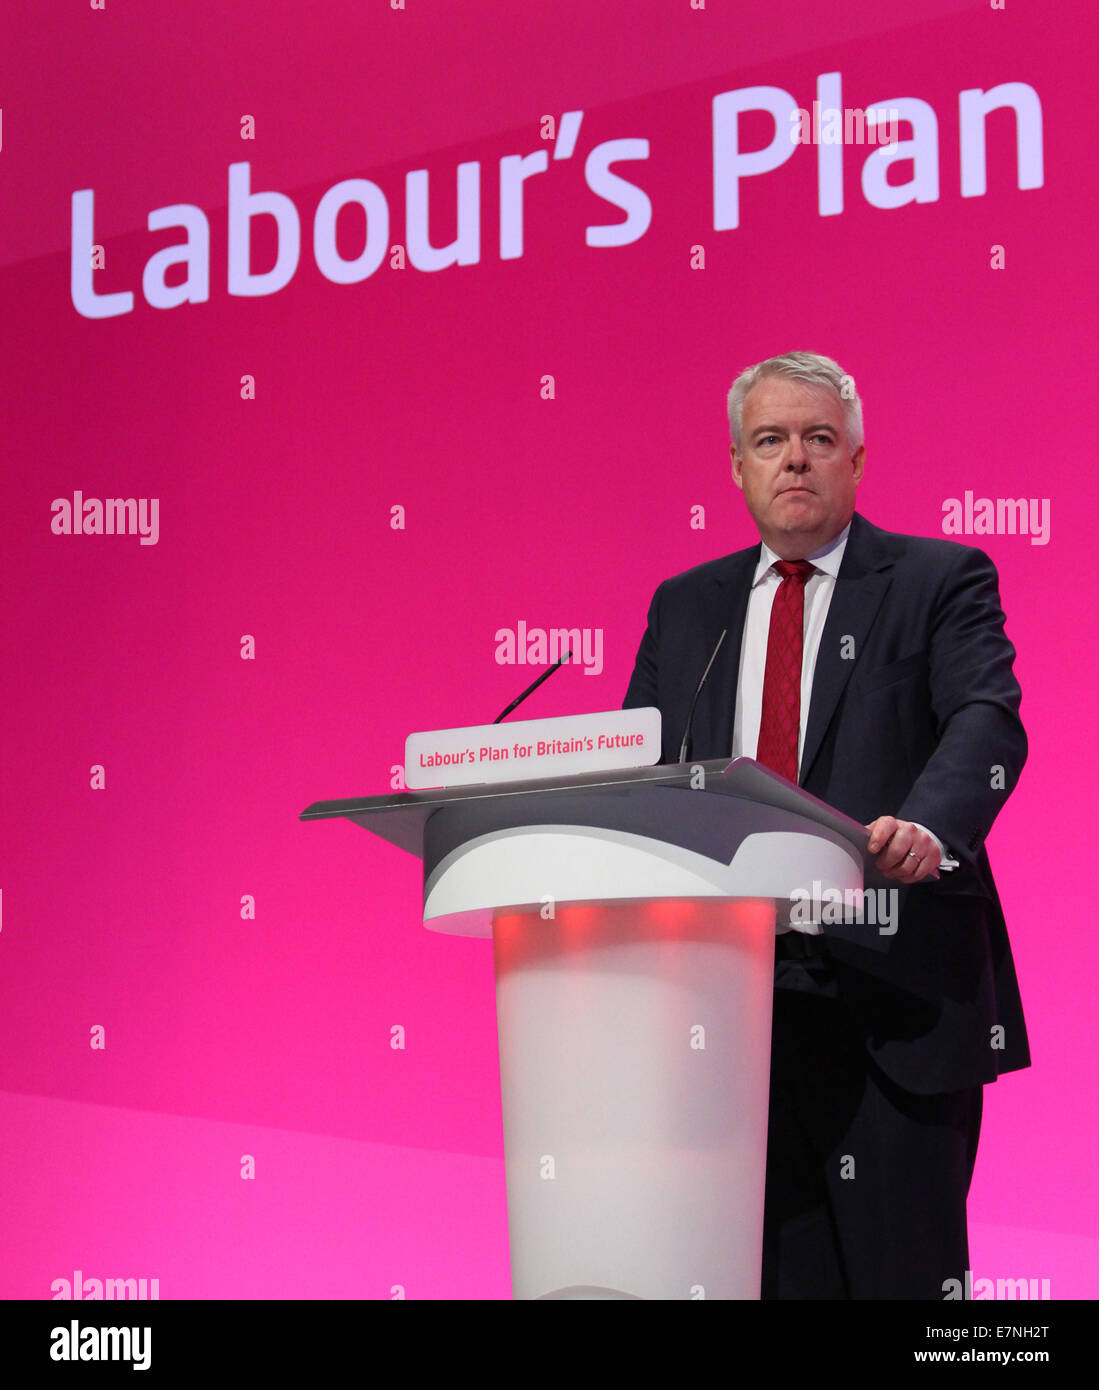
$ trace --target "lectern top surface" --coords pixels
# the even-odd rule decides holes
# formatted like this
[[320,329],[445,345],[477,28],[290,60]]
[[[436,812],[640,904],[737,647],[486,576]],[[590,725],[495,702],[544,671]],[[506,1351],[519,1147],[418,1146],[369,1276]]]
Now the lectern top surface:
[[704,792],[737,797],[791,812],[841,834],[864,854],[868,837],[865,827],[750,758],[708,760],[692,764],[666,765],[441,789],[423,790],[314,802],[299,815],[305,821],[344,817],[409,852],[422,857],[424,827],[429,816],[441,808],[483,800],[530,797],[551,798],[556,793],[615,791],[647,786],[690,787],[699,767],[704,771]]

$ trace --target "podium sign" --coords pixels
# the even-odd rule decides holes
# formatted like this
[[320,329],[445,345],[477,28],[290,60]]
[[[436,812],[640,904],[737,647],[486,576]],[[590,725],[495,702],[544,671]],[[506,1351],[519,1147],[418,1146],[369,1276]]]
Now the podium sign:
[[417,789],[493,783],[651,765],[659,760],[661,748],[661,717],[658,709],[650,707],[411,734],[406,741],[405,780],[407,787]]

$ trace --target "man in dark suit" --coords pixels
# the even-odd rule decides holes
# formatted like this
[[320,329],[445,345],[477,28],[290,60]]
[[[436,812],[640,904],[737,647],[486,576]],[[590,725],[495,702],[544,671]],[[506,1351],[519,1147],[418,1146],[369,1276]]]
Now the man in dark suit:
[[861,407],[851,379],[831,358],[791,352],[745,370],[728,393],[734,474],[763,543],[666,580],[656,591],[623,707],[657,706],[663,715],[663,762],[676,762],[698,680],[718,647],[691,720],[691,758],[754,757],[866,826],[876,867],[898,891],[897,929],[883,951],[867,950],[856,937],[784,933],[777,940],[763,1264],[764,1298],[940,1298],[969,1269],[966,1200],[976,1152],[984,1084],[1031,1061],[1013,962],[984,840],[1021,771],[1027,747],[994,564],[977,548],[881,531],[853,510],[865,464]]

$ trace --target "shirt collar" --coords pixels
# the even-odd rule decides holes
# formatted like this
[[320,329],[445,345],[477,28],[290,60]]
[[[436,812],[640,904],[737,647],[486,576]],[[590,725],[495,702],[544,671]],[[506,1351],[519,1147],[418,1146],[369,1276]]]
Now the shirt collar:
[[[850,530],[850,521],[843,530],[823,547],[805,557],[814,565],[816,569],[837,578]],[[782,558],[773,551],[766,543],[761,541],[761,554],[757,564],[753,580],[753,589],[771,569],[774,563]]]

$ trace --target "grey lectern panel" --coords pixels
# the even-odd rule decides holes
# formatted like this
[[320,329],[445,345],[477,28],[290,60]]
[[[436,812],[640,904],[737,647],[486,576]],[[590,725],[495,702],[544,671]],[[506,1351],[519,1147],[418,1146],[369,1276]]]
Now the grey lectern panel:
[[693,786],[701,768],[705,794],[729,795],[791,811],[808,820],[839,832],[864,853],[868,835],[863,826],[752,759],[711,759],[703,762],[561,776],[314,802],[299,815],[302,821],[345,818],[409,852],[422,857],[424,828],[434,811],[459,804],[491,803],[513,798],[518,802],[530,797],[596,791],[644,785]]
[[[442,858],[476,837],[499,831],[543,824],[601,827],[650,838],[728,864],[747,834],[789,828],[795,824],[793,812],[767,805],[755,806],[751,823],[725,813],[730,803],[715,805],[705,797],[680,787],[642,785],[577,793],[557,792],[544,797],[525,797],[521,800],[464,802],[437,810],[425,824],[423,846],[425,878],[429,878]],[[850,845],[850,838],[831,827],[821,827],[827,837],[837,844]]]

